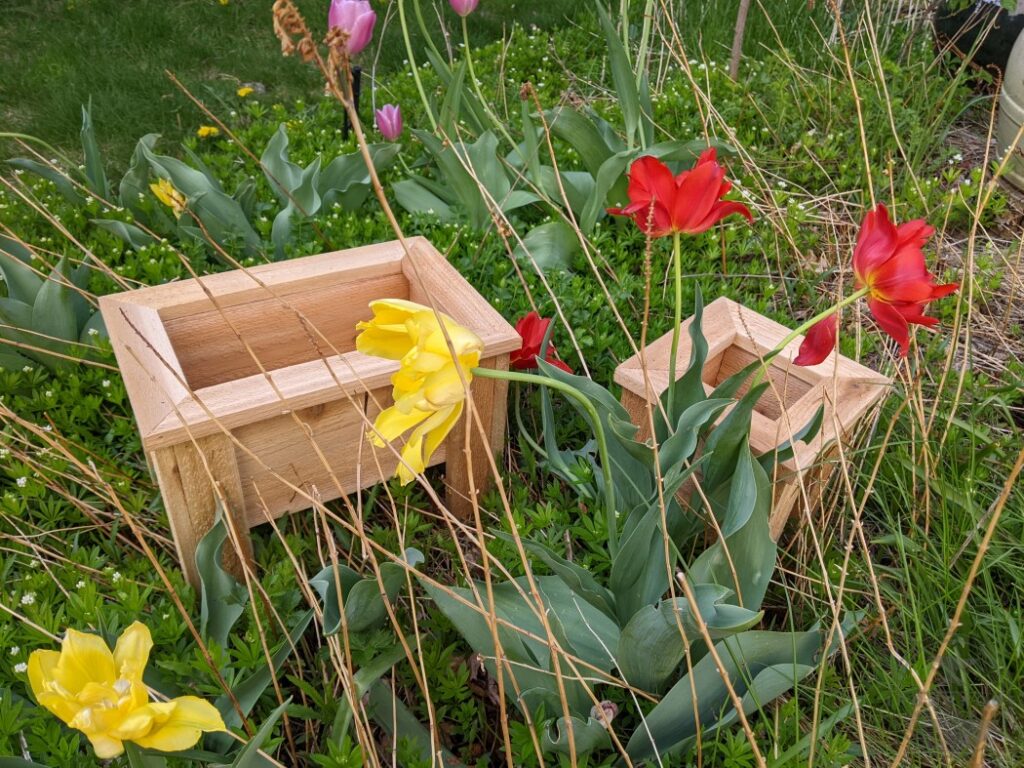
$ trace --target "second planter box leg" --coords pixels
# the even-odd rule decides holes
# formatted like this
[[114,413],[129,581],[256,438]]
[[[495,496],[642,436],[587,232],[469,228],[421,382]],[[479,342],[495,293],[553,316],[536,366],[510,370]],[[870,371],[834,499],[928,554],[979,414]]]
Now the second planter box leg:
[[[198,587],[200,582],[195,557],[199,541],[214,526],[219,497],[223,498],[225,505],[225,524],[229,526],[229,538],[225,546],[224,567],[242,581],[242,559],[251,563],[252,553],[248,525],[244,516],[243,495],[237,465],[234,445],[227,435],[219,434],[200,438],[195,441],[151,452],[150,457],[158,478],[182,569],[191,585]],[[219,493],[215,490],[213,477],[218,478]],[[237,540],[238,550],[230,543]]]
[[[468,402],[463,417],[448,437],[446,443],[446,493],[448,509],[463,522],[473,522],[473,496],[478,501],[483,492],[489,488],[493,480],[488,452],[492,453],[499,466],[504,447],[507,415],[507,381],[477,377],[472,382],[473,403],[488,441],[481,440],[480,428]],[[509,370],[509,355],[503,355],[483,363],[482,366],[499,370]],[[469,434],[469,455],[466,446],[467,429]]]

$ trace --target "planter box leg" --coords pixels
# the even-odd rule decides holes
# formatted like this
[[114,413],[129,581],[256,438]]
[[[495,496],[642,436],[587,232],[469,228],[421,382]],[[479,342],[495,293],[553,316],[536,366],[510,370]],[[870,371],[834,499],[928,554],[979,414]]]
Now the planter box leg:
[[[487,451],[492,452],[497,463],[503,453],[507,411],[505,406],[508,387],[507,381],[477,377],[472,382],[473,401],[480,416],[484,432],[488,437],[489,446],[482,441],[475,417],[468,406],[459,424],[453,429],[446,442],[446,494],[448,507],[457,518],[465,522],[473,522],[473,495],[480,496],[490,485],[493,479]],[[501,355],[481,365],[498,370],[509,370],[509,355]],[[470,432],[470,457],[466,451],[466,429]]]
[[[233,442],[227,435],[220,434],[199,438],[193,442],[154,451],[150,454],[162,491],[181,566],[189,582],[194,586],[199,587],[199,576],[195,560],[196,549],[200,540],[214,525],[218,500],[211,477],[218,478],[221,493],[228,507],[224,511],[230,537],[224,552],[224,567],[237,578],[242,579],[241,557],[251,564],[252,556],[249,527],[243,515],[243,497]],[[233,537],[238,541],[240,554],[230,542]]]

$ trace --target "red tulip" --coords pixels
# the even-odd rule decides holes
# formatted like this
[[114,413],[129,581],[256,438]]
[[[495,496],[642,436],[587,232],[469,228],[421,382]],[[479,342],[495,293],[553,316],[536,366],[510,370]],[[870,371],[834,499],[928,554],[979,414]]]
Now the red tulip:
[[636,160],[630,167],[628,193],[630,204],[623,208],[608,208],[608,214],[631,216],[641,230],[654,238],[676,233],[699,234],[730,214],[738,213],[752,221],[750,210],[743,203],[721,200],[733,185],[725,179],[725,169],[717,163],[715,148],[708,148],[702,153],[694,167],[674,177],[666,165],[652,156],[645,156]]
[[[531,370],[537,368],[536,359],[540,353],[540,349],[551,322],[551,318],[541,318],[536,311],[532,311],[517,322],[516,329],[522,339],[522,346],[520,350],[510,353],[510,363],[512,368],[520,370]],[[573,373],[568,365],[558,359],[554,345],[549,344],[545,358],[547,362],[568,373]]]
[[837,314],[832,314],[814,325],[809,329],[800,347],[798,356],[793,360],[794,365],[803,366],[817,365],[824,361],[835,347],[837,338]]
[[[933,327],[939,323],[938,319],[924,314],[928,303],[957,291],[959,283],[936,284],[934,276],[927,269],[922,247],[935,230],[921,218],[896,226],[890,221],[886,207],[880,204],[866,215],[859,234],[853,257],[856,287],[860,293],[867,296],[869,310],[879,326],[898,343],[901,356],[906,356],[909,348],[909,328],[911,324]],[[826,331],[812,327],[803,343],[797,360],[804,359],[815,361],[801,364],[815,364],[825,358],[835,343],[835,334],[831,334],[831,343]]]

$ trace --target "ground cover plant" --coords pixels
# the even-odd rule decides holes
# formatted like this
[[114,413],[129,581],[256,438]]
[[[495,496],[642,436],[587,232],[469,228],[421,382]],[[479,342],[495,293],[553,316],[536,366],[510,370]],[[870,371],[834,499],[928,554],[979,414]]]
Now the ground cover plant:
[[[11,142],[0,191],[0,248],[5,254],[3,300],[35,304],[40,291],[78,297],[61,327],[1,316],[0,569],[0,765],[100,766],[103,756],[81,729],[67,727],[31,692],[30,653],[56,650],[69,628],[99,636],[110,647],[139,620],[154,644],[137,679],[167,697],[192,697],[213,704],[231,733],[213,733],[166,764],[311,765],[774,765],[1019,765],[1024,659],[1019,621],[1024,500],[1019,486],[1021,403],[1020,197],[997,181],[1001,161],[988,146],[992,101],[971,91],[956,63],[938,59],[922,21],[899,4],[833,6],[800,2],[752,11],[739,79],[725,71],[734,15],[715,4],[593,6],[554,34],[517,26],[492,46],[415,48],[428,66],[380,78],[377,100],[401,107],[402,121],[362,126],[382,188],[404,234],[424,234],[510,322],[535,310],[552,324],[528,333],[545,364],[511,388],[509,446],[499,467],[503,489],[484,496],[476,525],[457,525],[419,482],[396,481],[254,530],[256,570],[240,584],[219,567],[230,533],[220,524],[202,544],[202,590],[185,583],[109,343],[89,325],[95,295],[395,237],[355,138],[340,138],[344,111],[337,99],[276,100],[275,94],[232,96],[230,105],[196,92],[217,135],[154,140],[137,134],[112,154],[98,122],[55,163],[34,141]],[[612,377],[616,365],[712,297],[726,295],[795,328],[855,291],[853,253],[863,218],[881,202],[899,224],[924,217],[937,231],[924,248],[929,270],[962,290],[929,306],[943,330],[916,333],[905,359],[861,303],[850,304],[838,322],[840,348],[893,377],[893,392],[840,462],[822,505],[803,508],[780,545],[744,551],[767,559],[755,606],[696,576],[717,541],[690,519],[689,546],[671,560],[692,577],[664,583],[663,534],[617,562],[630,522],[609,514],[609,493],[645,510],[640,485],[679,482],[622,434]],[[641,207],[635,222],[604,213],[629,202],[627,174],[645,153],[684,171],[709,144],[735,185],[724,199],[747,206],[754,221],[735,216],[683,241],[649,236]],[[703,701],[700,731],[673,740],[659,757],[642,749],[644,728],[692,727],[690,682],[721,660],[749,659],[741,638],[830,635],[796,660],[789,640],[772,679],[747,668],[732,681],[749,707],[725,697]],[[620,638],[636,613],[664,597],[657,614],[709,635],[681,650],[638,652],[633,664],[588,637]],[[756,480],[746,529],[753,531],[765,513],[767,469],[742,450],[721,475],[724,496],[740,467]],[[161,765],[159,731],[147,720],[112,765]],[[624,562],[643,563],[654,581],[634,612],[623,607]],[[508,596],[492,614],[530,628],[529,642],[465,605],[490,588]],[[484,2],[442,4],[454,42],[488,9]],[[509,689],[529,672],[564,690],[518,699]],[[532,606],[543,605],[564,629],[555,653]],[[573,407],[550,383],[583,390],[600,415]],[[737,505],[709,495],[725,529],[740,525]],[[316,68],[296,56],[279,65],[322,86]],[[298,3],[321,39],[328,13]],[[670,485],[665,499],[645,509],[680,515]],[[546,597],[530,603],[515,585],[541,583]],[[594,423],[602,424],[611,459],[602,459]],[[496,667],[495,636],[513,668]],[[561,598],[585,594],[570,617]],[[597,681],[568,672],[583,660]],[[259,56],[280,56],[276,39]]]

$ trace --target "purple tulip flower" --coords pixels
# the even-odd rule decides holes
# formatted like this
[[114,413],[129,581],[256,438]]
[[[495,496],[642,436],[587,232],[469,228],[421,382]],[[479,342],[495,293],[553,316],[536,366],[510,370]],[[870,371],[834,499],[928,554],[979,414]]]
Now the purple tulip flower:
[[372,9],[368,0],[332,0],[330,7],[328,21],[330,28],[340,28],[349,34],[346,47],[349,56],[354,56],[361,52],[371,41],[376,20],[376,14]]
[[455,12],[462,17],[465,17],[472,13],[478,6],[479,0],[449,0],[450,5]]
[[376,122],[377,128],[386,140],[391,141],[395,141],[401,136],[403,128],[403,122],[400,107],[396,105],[388,104],[375,111]]

